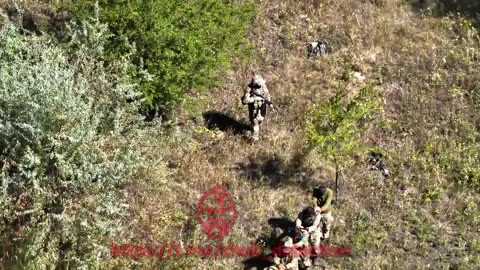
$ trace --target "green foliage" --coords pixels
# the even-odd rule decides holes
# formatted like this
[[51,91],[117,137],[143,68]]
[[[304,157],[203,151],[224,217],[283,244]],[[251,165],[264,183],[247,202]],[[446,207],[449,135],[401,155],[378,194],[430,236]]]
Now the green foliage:
[[0,39],[0,216],[1,240],[4,248],[2,257],[7,268],[37,269],[70,268],[87,268],[97,264],[108,255],[107,244],[113,235],[117,234],[122,228],[118,219],[125,214],[128,206],[121,186],[139,167],[139,156],[129,128],[135,127],[137,103],[126,104],[125,100],[136,96],[133,86],[126,80],[127,76],[116,76],[127,69],[126,61],[112,62],[107,66],[96,58],[101,58],[108,29],[96,21],[79,26],[72,25],[71,41],[67,45],[70,50],[61,49],[47,36],[19,35],[20,31],[2,15]]
[[352,154],[359,146],[361,131],[364,126],[363,124],[370,120],[382,109],[381,105],[383,100],[377,91],[373,86],[367,86],[359,91],[351,101],[347,101],[347,92],[343,89],[337,92],[336,95],[327,101],[313,107],[309,115],[306,127],[310,144],[316,147],[328,157],[333,159]]
[[[395,103],[403,105],[391,113],[395,116],[388,134],[408,134],[407,144],[403,144],[405,154],[410,153],[408,170],[413,170],[419,179],[431,189],[444,188],[450,183],[455,183],[460,189],[467,188],[479,189],[480,181],[480,167],[479,142],[480,118],[476,112],[480,107],[479,84],[480,77],[477,71],[480,67],[478,59],[480,52],[478,48],[479,42],[478,33],[466,19],[451,20],[447,25],[454,33],[452,40],[445,40],[442,49],[437,50],[431,63],[425,63],[424,67],[420,69],[414,60],[416,56],[412,56],[400,74],[401,78],[410,78],[411,83],[402,89],[396,98]],[[448,181],[438,181],[443,178]]]
[[[250,51],[245,35],[252,21],[255,11],[253,3],[249,1],[242,3],[235,1],[201,0],[186,1],[164,0],[149,0],[113,1],[101,0],[99,13],[102,21],[108,24],[114,36],[109,40],[105,57],[107,61],[113,61],[132,49],[126,40],[133,42],[137,50],[132,60],[135,66],[146,69],[147,74],[131,69],[131,76],[138,81],[145,96],[146,105],[152,106],[158,104],[163,104],[170,108],[182,102],[186,93],[193,90],[201,92],[219,83],[219,72],[229,69],[233,57],[246,57]],[[71,13],[78,19],[89,18],[95,11],[95,1],[87,0],[72,4],[70,8]]]
[[381,7],[385,6],[387,2],[385,1],[387,0],[373,0],[373,4],[374,4],[379,7]]
[[411,228],[413,229],[412,233],[418,238],[420,246],[424,246],[426,242],[427,243],[428,243],[432,242],[435,238],[434,231],[432,227],[431,222],[428,220],[423,219],[415,214],[416,213],[409,213],[407,219]]
[[424,200],[426,203],[430,203],[439,200],[443,194],[444,193],[443,190],[437,187],[435,188],[428,188],[424,195]]
[[353,230],[355,231],[352,241],[352,249],[356,251],[360,254],[363,253],[367,253],[376,250],[380,247],[384,240],[384,236],[379,228],[372,228],[372,221],[363,213],[358,213],[355,219]]

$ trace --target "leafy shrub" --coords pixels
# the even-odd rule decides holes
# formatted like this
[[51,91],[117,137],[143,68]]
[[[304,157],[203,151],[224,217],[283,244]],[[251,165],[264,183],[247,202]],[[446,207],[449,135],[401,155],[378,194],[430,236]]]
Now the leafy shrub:
[[310,112],[306,127],[308,143],[322,152],[324,156],[334,162],[336,169],[336,174],[335,178],[337,189],[339,176],[342,171],[342,167],[349,155],[353,154],[359,147],[363,124],[372,119],[378,112],[382,110],[382,102],[383,100],[374,86],[370,85],[362,88],[350,101],[344,88],[340,90],[330,99],[314,106]]
[[7,260],[4,265],[13,268],[84,268],[96,264],[106,251],[110,237],[121,229],[118,218],[125,213],[127,207],[121,185],[138,169],[139,157],[129,128],[135,127],[137,106],[135,102],[126,104],[125,100],[135,96],[134,87],[123,77],[114,75],[126,70],[125,61],[106,66],[96,59],[102,56],[108,28],[95,21],[73,29],[68,51],[60,48],[46,36],[20,35],[19,30],[2,15],[0,38],[0,217],[1,240],[4,247],[2,257]]
[[[143,1],[139,0],[125,1],[112,1],[102,0],[98,1],[100,8],[99,12],[101,20],[109,25],[111,32],[115,35],[110,38],[107,46],[106,60],[111,61],[119,58],[131,49],[126,40],[134,42],[137,50],[131,61],[137,66],[145,68],[151,76],[147,76],[135,70],[131,70],[131,76],[137,79],[145,96],[145,104],[151,106],[161,104],[171,108],[182,101],[186,93],[192,90],[203,91],[215,85],[218,81],[219,71],[227,70],[230,66],[232,57],[247,56],[250,50],[245,36],[255,11],[254,6],[249,0],[242,4],[236,1],[201,0],[185,1],[161,0]],[[84,19],[90,17],[95,11],[95,0],[86,0],[70,5],[70,11],[76,19]]]
[[352,153],[359,144],[359,137],[361,133],[361,124],[368,120],[372,119],[376,112],[381,111],[382,100],[377,91],[373,86],[367,86],[359,91],[353,99],[349,101],[345,90],[343,89],[337,92],[336,95],[327,101],[317,105],[311,110],[307,124],[308,139],[310,143],[323,151],[326,156],[333,158],[343,155]]

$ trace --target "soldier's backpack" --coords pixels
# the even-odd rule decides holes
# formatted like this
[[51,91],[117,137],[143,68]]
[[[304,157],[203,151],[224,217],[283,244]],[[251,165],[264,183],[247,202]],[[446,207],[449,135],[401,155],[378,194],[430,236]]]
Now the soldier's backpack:
[[307,45],[307,54],[309,59],[315,59],[319,57],[324,57],[329,49],[328,41],[320,40],[316,42],[312,42]]

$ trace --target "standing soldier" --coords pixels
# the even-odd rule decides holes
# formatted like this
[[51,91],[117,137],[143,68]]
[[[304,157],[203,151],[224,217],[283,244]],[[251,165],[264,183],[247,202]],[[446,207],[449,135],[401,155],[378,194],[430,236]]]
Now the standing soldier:
[[[296,222],[297,227],[301,227],[299,224],[306,223],[306,225],[313,224],[306,230],[309,235],[311,245],[313,246],[312,251],[313,261],[314,265],[319,265],[320,244],[322,239],[327,239],[329,236],[330,226],[333,220],[331,213],[332,210],[331,203],[333,196],[333,191],[323,186],[317,186],[313,192],[313,206],[308,207],[303,211],[308,213],[306,221],[301,220],[302,212]],[[314,219],[313,223],[308,221]]]
[[251,81],[246,90],[242,99],[242,104],[248,104],[249,113],[249,117],[252,127],[253,134],[252,139],[256,142],[259,138],[259,131],[264,119],[265,119],[267,110],[267,105],[271,108],[273,108],[273,104],[271,102],[270,95],[268,89],[266,85],[266,81],[259,75],[255,73],[254,74]]
[[333,196],[333,191],[330,189],[322,185],[320,185],[314,189],[313,194],[313,205],[315,208],[316,212],[320,214],[321,218],[322,228],[322,234],[323,232],[322,239],[328,239],[331,225],[332,221],[333,223],[333,218],[331,213],[332,211],[332,206],[331,204]]
[[321,237],[321,227],[320,225],[321,221],[321,217],[320,212],[316,211],[314,207],[308,205],[299,215],[295,222],[296,223],[296,227],[301,229],[303,234],[309,240],[311,247],[312,245],[314,253],[319,253],[318,246],[319,248]]

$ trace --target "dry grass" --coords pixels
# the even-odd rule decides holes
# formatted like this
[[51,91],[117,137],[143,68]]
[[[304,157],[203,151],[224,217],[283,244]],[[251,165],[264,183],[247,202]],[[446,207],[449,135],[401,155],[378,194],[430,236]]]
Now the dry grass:
[[[211,92],[206,101],[198,102],[194,110],[181,120],[185,124],[170,139],[185,138],[183,143],[166,146],[167,158],[177,164],[177,171],[171,180],[183,188],[172,190],[178,206],[193,225],[185,232],[183,240],[192,243],[208,243],[194,218],[197,202],[202,193],[218,184],[224,185],[233,196],[239,217],[231,233],[224,239],[225,243],[233,241],[239,245],[245,245],[271,234],[268,219],[274,217],[285,217],[293,219],[297,212],[308,203],[309,189],[314,183],[325,183],[333,187],[333,168],[319,154],[306,149],[303,131],[304,117],[310,106],[333,95],[338,88],[347,87],[352,93],[368,83],[377,84],[386,97],[386,115],[375,123],[383,127],[373,126],[364,136],[366,143],[383,148],[391,154],[387,163],[393,171],[393,177],[387,181],[368,169],[362,156],[352,160],[341,195],[343,201],[335,206],[335,224],[330,245],[349,245],[354,252],[351,258],[327,258],[328,269],[408,269],[412,268],[439,269],[466,269],[479,263],[478,232],[470,226],[478,224],[478,215],[465,215],[462,211],[469,202],[478,204],[480,198],[478,193],[466,190],[456,192],[444,173],[421,169],[435,162],[420,156],[419,147],[435,132],[422,125],[413,130],[418,119],[424,117],[424,123],[431,121],[432,109],[421,108],[435,105],[436,96],[442,96],[441,88],[436,93],[419,86],[440,70],[438,57],[447,57],[457,35],[452,29],[454,21],[446,18],[425,17],[400,1],[342,1],[262,1],[259,5],[259,13],[251,40],[255,44],[258,57],[251,62],[237,65],[235,72],[226,76],[225,85]],[[239,103],[243,88],[248,82],[250,71],[259,70],[266,78],[274,100],[281,108],[282,115],[272,112],[260,143],[251,146],[239,135],[205,130],[187,119],[193,115],[199,121],[201,112],[212,110],[225,112],[247,122],[246,108]],[[327,39],[335,51],[325,59],[312,61],[306,59],[305,44],[320,38]],[[241,259],[197,260],[196,269],[242,269]],[[367,77],[365,81],[341,80],[343,74],[354,71],[360,72]],[[169,207],[163,207],[164,215],[173,210]],[[419,94],[415,96],[412,87],[418,87]],[[401,133],[401,127],[411,132]],[[450,99],[444,103],[454,106]],[[427,200],[428,195],[436,198]]]
[[[224,244],[233,242],[242,247],[261,239],[268,239],[272,230],[267,221],[273,217],[293,218],[309,201],[310,189],[315,183],[324,183],[333,188],[334,168],[317,153],[306,148],[303,130],[304,118],[310,106],[333,95],[338,88],[345,87],[352,93],[366,84],[376,84],[385,96],[385,113],[363,136],[365,144],[382,148],[390,154],[385,162],[392,171],[392,178],[385,182],[377,173],[368,170],[364,156],[353,157],[342,186],[341,202],[335,205],[331,245],[352,247],[352,257],[326,259],[328,269],[472,269],[480,264],[480,220],[479,211],[480,195],[478,190],[457,187],[435,156],[425,154],[428,145],[430,154],[450,146],[442,137],[442,129],[452,127],[447,117],[463,115],[456,113],[478,109],[454,98],[449,91],[456,85],[464,89],[475,89],[478,76],[456,57],[468,48],[478,50],[477,42],[462,46],[457,20],[445,17],[436,18],[423,15],[401,0],[320,0],[294,1],[258,1],[259,13],[251,39],[256,48],[257,57],[249,63],[237,63],[234,73],[226,74],[224,86],[213,90],[204,98],[190,101],[190,110],[181,111],[179,119],[180,126],[169,134],[150,138],[144,153],[151,159],[148,166],[131,187],[132,207],[131,234],[118,238],[137,244],[160,244],[165,241],[181,242],[188,246],[213,244],[205,236],[195,218],[198,201],[204,192],[219,184],[224,185],[234,200],[238,218],[232,230],[223,240]],[[281,113],[271,112],[260,142],[250,145],[243,136],[208,130],[202,124],[201,113],[212,110],[226,113],[246,123],[248,113],[239,100],[253,70],[258,71],[265,77],[274,101],[281,109]],[[243,269],[242,259],[182,259],[161,262],[149,258],[139,261],[146,268],[155,267],[175,269]],[[327,58],[315,61],[306,60],[305,44],[320,38],[328,40],[334,51]],[[128,261],[116,259],[105,261],[105,266],[122,268]],[[341,79],[353,72],[360,72],[366,77],[365,81]],[[449,138],[463,138],[458,134]]]

